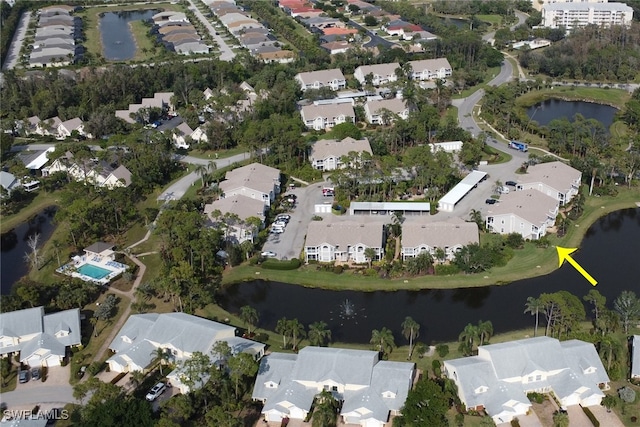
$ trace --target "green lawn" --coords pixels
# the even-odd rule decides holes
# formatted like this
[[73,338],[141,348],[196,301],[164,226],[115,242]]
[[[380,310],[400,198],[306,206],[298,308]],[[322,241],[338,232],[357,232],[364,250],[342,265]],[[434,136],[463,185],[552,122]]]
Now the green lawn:
[[36,197],[32,200],[30,204],[25,207],[15,214],[6,216],[4,215],[0,215],[0,233],[4,233],[14,228],[42,211],[47,207],[54,206],[57,202],[57,193],[47,193],[40,189]]
[[[7,378],[2,378],[2,381],[0,381],[0,392],[3,393],[10,392],[15,390],[17,385],[17,369],[15,365],[11,364],[10,372]],[[6,382],[6,385],[3,384]]]
[[476,15],[475,17],[480,20],[488,23],[495,27],[499,26],[500,25],[502,21],[502,17],[499,15]]
[[534,105],[548,99],[553,98],[571,100],[583,100],[604,103],[621,109],[631,96],[627,91],[619,89],[608,89],[592,87],[558,87],[551,89],[535,90],[519,97],[516,101],[516,106],[524,108]]
[[616,197],[588,198],[585,204],[585,211],[578,222],[574,223],[563,239],[551,234],[549,239],[552,246],[546,249],[536,248],[535,243],[527,243],[524,249],[515,251],[514,256],[506,266],[493,268],[486,272],[477,274],[458,274],[450,276],[428,276],[394,279],[390,280],[354,274],[352,270],[345,270],[341,275],[317,270],[315,265],[304,266],[297,270],[287,271],[267,270],[256,266],[244,265],[235,267],[224,273],[223,283],[227,284],[258,279],[269,280],[335,290],[377,291],[382,290],[391,291],[403,289],[411,290],[426,289],[445,289],[507,284],[515,281],[547,274],[558,268],[555,245],[567,247],[578,247],[589,226],[602,216],[617,210],[633,207],[640,201],[640,189],[636,187],[631,189],[619,188],[620,192]]
[[465,98],[472,94],[478,90],[486,87],[489,81],[490,81],[496,76],[497,76],[500,71],[500,67],[492,67],[487,70],[485,74],[485,78],[483,82],[475,86],[465,89],[461,93],[453,95],[452,98],[455,99]]

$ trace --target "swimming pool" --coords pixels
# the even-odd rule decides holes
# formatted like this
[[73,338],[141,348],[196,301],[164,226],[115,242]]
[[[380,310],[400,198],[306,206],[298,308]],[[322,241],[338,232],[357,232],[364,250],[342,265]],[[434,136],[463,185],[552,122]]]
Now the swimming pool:
[[99,267],[89,264],[85,264],[79,267],[77,271],[81,274],[88,276],[94,279],[102,279],[108,275],[113,271]]

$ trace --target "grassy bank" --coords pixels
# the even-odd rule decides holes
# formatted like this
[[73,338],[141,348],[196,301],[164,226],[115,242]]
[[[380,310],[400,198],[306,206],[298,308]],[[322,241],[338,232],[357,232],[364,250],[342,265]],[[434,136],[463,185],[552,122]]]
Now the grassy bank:
[[57,203],[57,193],[47,193],[41,190],[40,190],[38,195],[32,200],[30,204],[25,207],[15,214],[6,216],[4,215],[0,215],[0,233],[4,233],[12,229],[36,215],[48,207],[53,206]]
[[618,89],[608,89],[593,87],[556,87],[554,88],[532,91],[517,98],[516,103],[518,107],[526,108],[552,98],[570,100],[580,100],[606,104],[621,109],[631,96],[627,91]]
[[453,95],[451,99],[458,99],[465,98],[469,96],[475,92],[480,89],[484,89],[492,79],[496,77],[499,73],[501,68],[499,67],[493,67],[488,69],[485,73],[485,78],[483,82],[475,86],[465,89],[461,93]]
[[353,274],[348,270],[341,274],[336,274],[317,270],[315,265],[304,266],[297,270],[289,271],[266,270],[256,266],[244,265],[236,267],[225,273],[222,284],[229,284],[258,279],[297,284],[304,286],[335,290],[384,291],[430,289],[444,289],[476,287],[499,284],[505,284],[524,279],[548,274],[557,269],[557,255],[555,246],[578,247],[588,229],[598,218],[617,210],[635,207],[640,200],[640,188],[626,189],[620,187],[620,193],[614,197],[588,198],[585,204],[585,210],[581,218],[574,224],[562,239],[552,234],[549,238],[551,246],[545,249],[537,248],[534,243],[528,242],[523,249],[515,251],[514,256],[506,266],[493,268],[483,273],[466,275],[462,274],[447,276],[425,276],[390,280]]
[[[102,42],[99,23],[101,13],[111,12],[147,10],[152,9],[157,9],[163,11],[184,11],[180,5],[167,2],[166,3],[140,4],[91,7],[87,7],[79,15],[82,19],[86,40],[82,43],[87,51],[97,55],[103,56]],[[153,51],[153,45],[147,36],[148,30],[141,21],[136,21],[129,24],[137,47],[136,53],[134,60],[140,60],[149,59]],[[143,53],[142,50],[145,46],[149,51],[149,53]],[[143,33],[142,26],[146,30]]]

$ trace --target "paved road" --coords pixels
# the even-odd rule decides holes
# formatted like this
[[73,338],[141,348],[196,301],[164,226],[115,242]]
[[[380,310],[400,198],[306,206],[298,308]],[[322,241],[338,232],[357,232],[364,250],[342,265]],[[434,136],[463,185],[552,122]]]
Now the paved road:
[[20,53],[26,33],[30,19],[31,15],[31,10],[23,13],[20,19],[18,26],[16,30],[7,55],[5,62],[2,67],[3,70],[11,69],[15,67],[18,62],[19,57]]
[[[509,28],[513,31],[517,26],[524,24],[529,15],[526,14],[520,11],[515,11],[515,14],[518,19],[517,23],[516,23]],[[487,42],[492,43],[495,35],[495,32],[497,31],[493,31],[486,34],[482,37],[483,40]]]
[[37,387],[25,388],[18,387],[15,391],[4,393],[0,396],[0,401],[5,404],[11,409],[27,406],[31,409],[36,405],[46,405],[63,406],[68,403],[77,403],[76,399],[74,399],[72,387],[68,384],[50,384],[46,383],[40,383]]
[[314,183],[306,187],[299,187],[286,192],[289,194],[294,194],[298,197],[296,207],[289,214],[291,218],[284,232],[280,234],[270,234],[268,239],[263,247],[263,251],[271,251],[276,253],[278,259],[288,259],[297,258],[300,254],[303,248],[308,225],[314,215],[315,205],[333,201],[333,197],[323,197],[322,192],[322,186],[333,186],[327,182],[321,183]]
[[194,0],[188,0],[190,4],[189,8],[209,31],[212,37],[218,45],[220,50],[220,55],[219,59],[223,61],[232,61],[236,55],[221,37],[217,33],[215,29],[208,20],[197,7]]
[[[200,176],[194,172],[191,172],[167,188],[158,198],[158,200],[166,201],[171,200],[177,200],[183,197],[187,190],[199,180]],[[208,165],[212,160],[216,164],[218,169],[226,167],[236,162],[240,162],[249,158],[249,153],[243,153],[223,159],[214,160],[202,159],[189,156],[175,156],[176,159],[187,163],[199,165]]]

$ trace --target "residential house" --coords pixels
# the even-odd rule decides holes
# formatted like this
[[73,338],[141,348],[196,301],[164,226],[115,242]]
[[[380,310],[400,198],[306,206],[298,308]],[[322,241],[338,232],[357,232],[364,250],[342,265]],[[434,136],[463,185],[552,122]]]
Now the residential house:
[[289,50],[279,50],[274,52],[266,52],[257,54],[256,57],[266,63],[280,63],[284,64],[293,62],[295,59],[295,53]]
[[58,312],[45,315],[43,306],[2,313],[0,315],[0,356],[9,356],[20,353],[19,361],[32,367],[44,367],[59,366],[66,355],[67,348],[81,345],[80,312],[78,308]]
[[346,80],[341,70],[336,68],[337,69],[323,70],[299,73],[294,77],[300,84],[303,91],[310,89],[318,89],[322,87],[328,87],[335,91],[346,88]]
[[444,151],[448,153],[457,153],[462,149],[463,143],[462,141],[447,141],[443,142],[439,142],[430,144],[431,150],[434,153],[438,151]]
[[84,131],[84,124],[82,120],[78,117],[65,121],[59,124],[57,128],[57,135],[58,139],[64,139],[71,136],[72,132],[75,131],[82,136],[86,135]]
[[4,171],[0,171],[0,186],[9,194],[17,188],[21,187],[20,181],[12,174],[8,172]]
[[262,411],[265,421],[279,423],[286,419],[305,420],[309,414],[315,397],[323,391],[329,391],[341,404],[340,416],[343,423],[374,427],[384,427],[392,416],[399,416],[415,377],[415,363],[380,361],[378,352],[372,351],[317,347],[305,347],[296,354],[272,353],[262,359],[251,398],[264,404]]
[[75,161],[72,153],[68,152],[58,158],[49,166],[42,169],[42,173],[45,177],[53,174],[57,172],[65,172],[74,180],[92,184],[98,187],[104,187],[111,189],[118,187],[128,187],[131,183],[131,173],[125,166],[121,165],[116,168],[106,162],[102,161],[87,160]]
[[39,171],[49,160],[48,155],[55,151],[55,147],[51,147],[45,150],[23,151],[18,154],[18,157],[22,162],[25,166],[25,168],[34,171]]
[[307,128],[318,130],[323,130],[334,127],[335,125],[347,122],[355,123],[355,113],[353,107],[350,103],[341,103],[343,104],[321,105],[306,105],[301,108],[301,118]]
[[537,240],[546,235],[547,229],[553,226],[558,212],[558,204],[557,200],[536,190],[529,189],[521,191],[512,192],[502,195],[499,203],[492,206],[488,212],[486,218],[487,230],[500,234],[519,233],[525,239]]
[[114,169],[110,167],[101,185],[102,186],[111,189],[118,187],[128,187],[132,182],[132,174],[123,164]]
[[514,49],[521,49],[526,46],[530,50],[546,47],[551,45],[551,41],[546,39],[536,38],[532,40],[527,40],[514,43],[510,46]]
[[208,142],[208,138],[206,134],[206,131],[207,123],[204,124],[199,126],[195,129],[191,135],[191,139],[197,143],[206,142],[204,143]]
[[432,59],[413,61],[408,62],[412,68],[412,79],[421,81],[439,79],[444,79],[452,75],[452,68],[447,58],[435,58],[437,59]]
[[42,136],[57,136],[59,127],[62,123],[62,120],[57,116],[41,121],[36,125],[35,133]]
[[218,185],[223,192],[221,198],[225,198],[237,195],[243,195],[258,200],[262,201],[265,205],[270,206],[280,192],[280,170],[257,163],[252,164],[232,170],[226,173],[225,180]]
[[348,42],[343,40],[341,41],[335,41],[321,44],[320,47],[328,51],[330,55],[334,55],[340,53],[345,53],[353,46]]
[[143,120],[144,118],[137,115],[140,110],[156,108],[162,111],[162,114],[172,112],[174,108],[171,99],[174,95],[173,92],[159,92],[154,94],[153,98],[142,98],[141,103],[137,104],[130,104],[127,110],[115,110],[115,116],[124,120],[128,123],[133,124],[137,121]]
[[113,249],[115,246],[114,244],[100,241],[84,248],[85,257],[94,261],[95,262],[101,262],[103,258],[113,261],[115,260],[115,253]]
[[407,31],[405,30],[402,38],[407,41],[422,42],[432,41],[437,39],[439,37],[427,31],[423,30],[411,31],[412,30]]
[[385,64],[367,65],[356,68],[354,72],[354,77],[358,80],[361,85],[365,85],[367,81],[367,77],[370,73],[372,77],[371,83],[375,86],[380,86],[388,83],[397,81],[396,70],[400,67],[400,63],[389,63]]
[[569,203],[574,196],[579,192],[582,177],[582,173],[578,170],[559,161],[553,161],[555,162],[543,163],[531,166],[527,169],[527,173],[518,177],[518,181],[517,190],[535,189],[557,200],[561,206]]
[[[348,221],[342,222],[320,221],[311,221],[308,226],[305,247],[305,262],[312,260],[322,262],[345,262],[364,263],[382,259],[386,240],[384,224],[380,222],[362,222]],[[375,252],[374,260],[370,260],[364,255],[367,248],[372,248]]]
[[405,120],[409,118],[410,109],[405,100],[398,98],[393,98],[391,99],[384,99],[367,101],[364,107],[367,122],[373,124],[390,124],[398,117]]
[[632,337],[631,348],[632,352],[631,369],[631,379],[636,379],[640,380],[640,335],[635,335]]
[[584,407],[599,405],[604,395],[601,389],[608,389],[610,381],[593,344],[577,340],[560,341],[549,337],[538,337],[503,343],[479,346],[477,356],[444,361],[444,369],[447,377],[456,383],[460,399],[468,410],[485,411],[490,415],[496,424],[507,423],[518,417],[526,414],[532,406],[526,394],[531,392],[546,393],[552,392],[563,408],[576,405]]
[[[122,327],[114,340],[110,343],[109,347],[115,354],[106,361],[112,372],[130,372],[139,371],[144,372],[157,358],[158,349],[164,350],[172,363],[178,363],[190,359],[195,352],[200,352],[211,357],[213,348],[217,342],[226,342],[234,354],[242,352],[250,354],[258,361],[264,354],[265,345],[244,338],[236,337],[236,328],[199,317],[179,312],[172,313],[151,313],[131,315]],[[190,387],[183,382],[181,373],[179,369],[168,375],[170,383],[185,393],[190,391]],[[212,361],[219,364],[224,361],[217,359]]]
[[172,140],[175,147],[179,149],[189,149],[190,145],[189,140],[194,132],[185,121],[172,130]]
[[[265,213],[267,206],[264,202],[241,194],[237,194],[232,196],[220,199],[205,205],[204,212],[207,216],[211,226],[225,231],[225,236],[226,240],[239,244],[247,240],[252,241],[256,238],[259,230],[264,227]],[[260,219],[261,223],[257,228],[246,221],[251,217]]]
[[309,157],[313,168],[324,171],[328,171],[343,168],[348,166],[342,163],[342,158],[352,153],[357,153],[359,159],[362,159],[362,153],[367,152],[371,157],[373,154],[369,141],[366,137],[359,140],[349,137],[340,141],[331,139],[329,140],[319,140],[313,143]]
[[36,131],[41,120],[38,116],[32,116],[28,118],[27,117],[24,127],[25,134],[28,135],[32,133],[36,133]]
[[430,254],[434,260],[438,260],[436,254],[438,248],[444,250],[444,258],[438,261],[452,261],[455,257],[456,253],[465,246],[475,243],[479,244],[479,233],[477,224],[474,222],[466,222],[459,218],[453,218],[447,221],[435,222],[425,222],[405,221],[402,225],[402,256],[404,260],[415,257],[425,252]]

